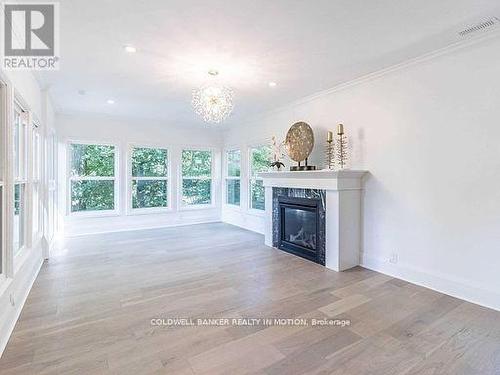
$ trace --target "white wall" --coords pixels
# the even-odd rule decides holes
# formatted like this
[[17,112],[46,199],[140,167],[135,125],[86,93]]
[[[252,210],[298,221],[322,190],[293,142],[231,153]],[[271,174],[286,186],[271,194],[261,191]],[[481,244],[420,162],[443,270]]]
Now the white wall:
[[[67,208],[67,186],[65,165],[66,153],[66,147],[69,141],[107,142],[117,144],[119,148],[119,168],[118,172],[119,192],[119,215],[108,217],[85,217],[69,215],[67,209],[64,219],[66,236],[115,231],[129,230],[216,221],[220,221],[220,151],[222,143],[222,136],[219,130],[201,127],[184,128],[167,124],[141,120],[126,119],[103,115],[57,115],[56,120],[58,137],[60,144],[59,150],[60,170],[60,206]],[[132,214],[127,211],[127,151],[131,144],[146,146],[168,147],[171,167],[171,177],[169,181],[172,193],[171,209],[168,213]],[[213,187],[214,205],[210,208],[181,208],[177,198],[180,174],[179,168],[181,151],[186,147],[213,149],[214,155],[214,164]]]
[[[12,154],[8,152],[4,164],[3,155],[1,160],[6,168],[4,178],[6,186],[4,193],[3,209],[6,219],[3,223],[2,239],[4,247],[3,261],[4,265],[0,279],[0,356],[5,347],[27,297],[44,259],[49,252],[46,236],[48,225],[45,215],[43,221],[43,234],[41,238],[31,239],[32,235],[29,231],[30,225],[26,225],[29,238],[26,245],[15,258],[12,254],[13,189]],[[7,132],[7,127],[12,127],[14,98],[21,102],[25,110],[29,111],[40,126],[40,132],[42,144],[47,130],[53,127],[53,113],[52,106],[46,92],[42,91],[33,75],[27,71],[7,72],[0,70],[0,79],[6,86],[6,108],[2,105],[2,122],[5,127],[3,134],[10,136],[12,131]],[[41,197],[44,196],[47,186],[42,174]],[[42,211],[47,211],[47,202],[42,199]],[[31,210],[27,211],[27,222],[31,222]],[[32,203],[31,196],[27,196],[28,208]],[[46,162],[45,156],[42,155],[42,167]],[[32,168],[31,160],[27,168]],[[11,147],[6,148],[11,152]]]
[[[322,166],[326,130],[334,130],[336,123],[343,122],[351,138],[353,147],[352,168],[366,169],[371,173],[366,180],[364,197],[363,264],[368,267],[500,310],[500,146],[500,40],[498,34],[477,43],[444,51],[325,92],[259,117],[224,135],[226,147],[238,146],[245,150],[248,144],[276,135],[283,138],[292,122],[303,120],[311,124],[315,131],[316,145],[311,162]],[[241,225],[250,220],[255,228],[255,220],[242,213],[235,217],[224,209],[224,220]],[[393,253],[398,255],[398,262],[394,264],[387,261]]]

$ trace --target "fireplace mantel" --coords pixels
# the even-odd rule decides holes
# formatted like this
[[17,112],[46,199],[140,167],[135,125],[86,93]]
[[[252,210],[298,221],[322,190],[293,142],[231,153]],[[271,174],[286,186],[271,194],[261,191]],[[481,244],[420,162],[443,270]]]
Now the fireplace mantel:
[[356,170],[333,171],[327,170],[319,170],[317,171],[271,172],[261,173],[257,176],[263,179],[266,200],[265,213],[265,242],[267,246],[273,247],[273,188],[310,189],[324,190],[326,194],[326,236],[325,267],[337,271],[342,271],[359,265],[359,261],[361,242],[361,191],[363,187],[363,176],[368,172]]
[[335,171],[327,170],[317,170],[315,171],[297,171],[291,172],[287,171],[279,172],[271,172],[259,173],[259,177],[263,178],[264,182],[264,186],[277,187],[300,188],[304,188],[328,190],[339,190],[362,189],[362,178],[366,171],[352,170]]

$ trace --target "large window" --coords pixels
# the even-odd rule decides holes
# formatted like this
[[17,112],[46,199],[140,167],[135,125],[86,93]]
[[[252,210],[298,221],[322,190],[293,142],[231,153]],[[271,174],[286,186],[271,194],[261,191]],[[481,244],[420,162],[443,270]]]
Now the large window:
[[4,278],[5,268],[5,256],[6,246],[5,242],[4,221],[5,214],[4,199],[5,185],[6,163],[9,158],[6,153],[7,147],[6,137],[7,131],[7,127],[5,121],[6,102],[5,99],[5,87],[1,81],[0,84],[0,281]]
[[13,141],[14,157],[14,216],[13,225],[14,229],[13,234],[13,251],[14,255],[18,255],[20,251],[26,244],[26,202],[27,174],[27,159],[28,137],[27,113],[20,108],[17,104],[14,113],[14,137]]
[[241,154],[240,150],[232,150],[226,152],[226,203],[232,205],[240,206],[240,183],[241,161]]
[[265,191],[262,179],[257,177],[258,172],[265,172],[269,170],[271,161],[271,151],[269,146],[262,146],[258,147],[250,148],[250,168],[249,166],[250,174],[249,188],[250,196],[250,209],[265,210]]
[[150,148],[139,148],[133,147],[131,154],[131,195],[133,209],[168,207],[168,152],[166,149]]
[[116,179],[115,167],[116,163],[115,146],[109,145],[72,143],[69,148],[70,156],[70,212],[76,212],[99,211],[110,211],[116,209],[115,196],[116,184],[115,177]]
[[32,184],[32,213],[33,233],[34,237],[38,237],[41,232],[41,210],[40,208],[41,204],[41,192],[40,188],[41,176],[41,144],[40,140],[39,127],[36,125],[33,126],[32,143],[32,165],[33,169]]
[[182,205],[208,205],[212,203],[212,152],[204,150],[182,150]]
[[48,193],[48,222],[46,228],[46,234],[49,241],[53,240],[57,224],[56,208],[57,196],[56,182],[57,162],[57,143],[55,133],[51,132],[48,137],[47,142],[46,158],[47,162]]

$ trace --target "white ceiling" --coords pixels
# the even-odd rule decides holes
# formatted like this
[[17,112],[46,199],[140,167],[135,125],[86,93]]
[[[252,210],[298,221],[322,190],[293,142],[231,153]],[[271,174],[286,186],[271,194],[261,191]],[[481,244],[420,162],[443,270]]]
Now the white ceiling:
[[[207,69],[215,68],[220,71],[220,80],[232,86],[235,92],[235,110],[227,123],[233,125],[248,117],[363,75],[442,47],[459,40],[457,31],[488,16],[500,16],[498,0],[209,0],[188,0],[176,1],[154,0],[65,0],[60,2],[61,67],[59,71],[39,73],[38,77],[43,86],[48,86],[58,111],[65,113],[80,112],[105,113],[131,117],[157,119],[173,124],[203,124],[190,109],[191,90],[205,81]],[[130,43],[138,48],[137,54],[126,54],[122,48]],[[268,81],[277,81],[278,87],[268,87]],[[105,102],[111,97],[117,102],[112,106]],[[79,95],[78,90],[85,90],[86,95]]]

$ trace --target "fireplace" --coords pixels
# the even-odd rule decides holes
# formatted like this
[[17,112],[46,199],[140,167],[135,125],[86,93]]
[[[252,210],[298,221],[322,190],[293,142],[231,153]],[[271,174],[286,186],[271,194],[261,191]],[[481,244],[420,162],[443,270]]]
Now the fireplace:
[[306,197],[302,193],[303,197],[291,196],[292,194],[277,196],[276,238],[277,242],[275,246],[285,251],[312,261],[324,265],[324,216],[323,203],[320,196],[314,197]]
[[345,170],[341,171],[321,170],[319,171],[282,172],[267,172],[257,175],[262,178],[266,196],[265,213],[265,244],[311,260],[336,271],[342,271],[359,265],[361,242],[361,193],[365,171]]

